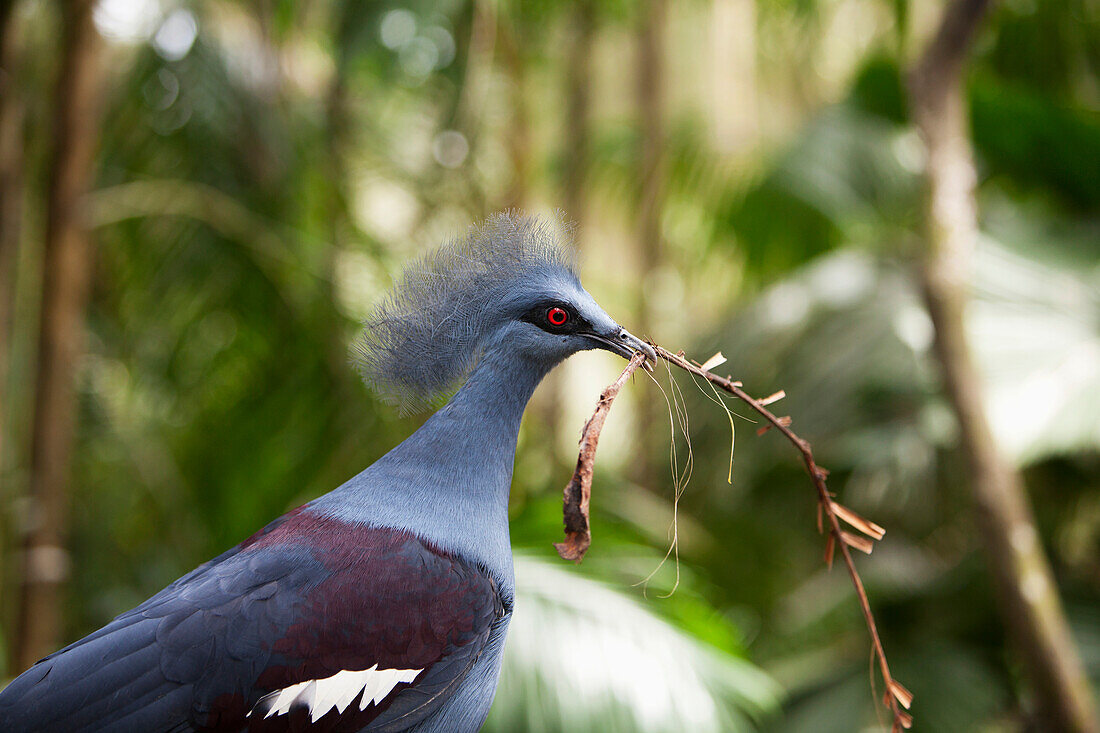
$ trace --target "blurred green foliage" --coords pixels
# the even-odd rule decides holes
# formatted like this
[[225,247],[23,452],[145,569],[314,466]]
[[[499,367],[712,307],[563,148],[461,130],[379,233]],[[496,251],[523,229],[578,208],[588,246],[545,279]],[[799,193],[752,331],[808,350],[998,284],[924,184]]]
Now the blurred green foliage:
[[[89,202],[98,254],[73,482],[69,637],[83,635],[286,510],[340,484],[409,434],[424,416],[401,417],[367,393],[346,361],[356,324],[406,259],[512,199],[515,135],[531,172],[523,205],[546,211],[564,198],[564,90],[571,10],[556,3],[240,2],[102,2],[96,19],[107,38],[104,121],[97,183]],[[642,289],[655,314],[649,337],[702,359],[722,349],[730,372],[758,395],[786,389],[782,410],[813,445],[843,502],[889,528],[873,557],[859,559],[895,674],[916,693],[915,717],[926,731],[1013,730],[1032,712],[1006,644],[975,535],[953,422],[928,351],[931,329],[910,270],[918,245],[921,147],[907,119],[901,71],[924,38],[938,3],[714,0],[668,4],[663,258],[647,273],[635,249],[639,125],[631,93],[637,7],[623,2],[595,3],[592,136],[581,244],[587,288],[627,326],[635,319]],[[666,455],[669,428],[637,431],[638,401],[663,401],[657,387],[638,378],[607,428],[594,500],[595,546],[581,568],[562,567],[549,545],[560,533],[560,489],[570,470],[569,448],[597,393],[620,366],[608,355],[583,355],[562,367],[557,392],[540,391],[521,431],[512,511],[521,599],[491,730],[704,730],[849,731],[876,724],[865,632],[847,578],[823,568],[810,485],[788,444],[737,417],[734,481],[726,483],[730,445],[727,416],[683,376],[663,390],[687,406],[694,474],[678,505],[678,552],[642,587],[669,547],[674,496],[670,475],[639,485],[630,468],[641,450]],[[1094,0],[1001,3],[980,40],[968,86],[985,233],[975,270],[972,338],[987,376],[989,405],[1002,446],[1025,468],[1030,494],[1091,676],[1100,681],[1100,191],[1100,5]],[[15,541],[26,477],[35,311],[52,69],[52,4],[24,0],[17,11],[26,46],[21,85],[28,107],[27,223],[20,260],[16,328],[5,401],[3,629],[10,634]],[[733,108],[703,79],[724,79],[718,46],[752,43]],[[711,37],[717,12],[732,5],[748,13],[732,39]],[[714,131],[732,120],[743,133],[731,148]],[[528,129],[518,131],[513,99],[525,104]]]

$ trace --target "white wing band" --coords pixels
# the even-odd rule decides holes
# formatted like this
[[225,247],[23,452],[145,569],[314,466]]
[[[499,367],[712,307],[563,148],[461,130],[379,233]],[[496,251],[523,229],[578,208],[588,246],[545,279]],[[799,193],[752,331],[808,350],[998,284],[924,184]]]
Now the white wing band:
[[311,722],[315,722],[335,707],[341,715],[361,692],[360,710],[365,710],[372,703],[378,704],[387,697],[397,684],[413,682],[423,669],[378,669],[377,664],[368,669],[359,671],[341,671],[331,677],[298,683],[275,691],[261,698],[249,714],[250,717],[270,704],[264,718],[288,713],[292,708],[303,705],[309,709]]

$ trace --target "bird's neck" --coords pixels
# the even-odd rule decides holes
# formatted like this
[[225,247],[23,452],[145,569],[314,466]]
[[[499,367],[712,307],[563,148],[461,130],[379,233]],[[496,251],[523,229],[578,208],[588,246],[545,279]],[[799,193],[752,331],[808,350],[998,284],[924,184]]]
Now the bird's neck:
[[329,497],[340,494],[339,513],[355,521],[410,530],[443,549],[479,560],[511,588],[511,555],[508,530],[508,504],[517,437],[522,415],[533,391],[552,365],[537,364],[512,354],[489,352],[450,402],[426,421],[415,433]]

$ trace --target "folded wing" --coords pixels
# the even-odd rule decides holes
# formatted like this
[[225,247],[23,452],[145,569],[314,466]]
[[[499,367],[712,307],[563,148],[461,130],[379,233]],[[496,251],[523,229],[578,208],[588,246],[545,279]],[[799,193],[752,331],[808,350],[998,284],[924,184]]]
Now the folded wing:
[[476,566],[437,550],[405,531],[360,526],[311,514],[307,508],[288,514],[234,549],[204,565],[98,631],[36,664],[0,693],[0,716],[10,731],[149,730],[193,731],[404,730],[431,716],[446,701],[484,648],[492,627],[505,613],[493,581]]

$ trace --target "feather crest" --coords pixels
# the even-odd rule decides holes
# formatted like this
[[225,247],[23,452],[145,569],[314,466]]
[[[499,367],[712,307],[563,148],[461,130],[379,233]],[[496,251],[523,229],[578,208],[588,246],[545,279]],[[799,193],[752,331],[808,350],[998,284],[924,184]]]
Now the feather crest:
[[407,266],[391,291],[365,320],[363,333],[356,343],[354,360],[365,381],[382,397],[410,412],[433,404],[467,376],[480,359],[484,338],[500,320],[499,306],[507,293],[542,270],[553,269],[577,278],[572,242],[574,226],[559,216],[549,221],[512,211],[494,214],[483,225],[471,227],[464,236],[424,255]]

